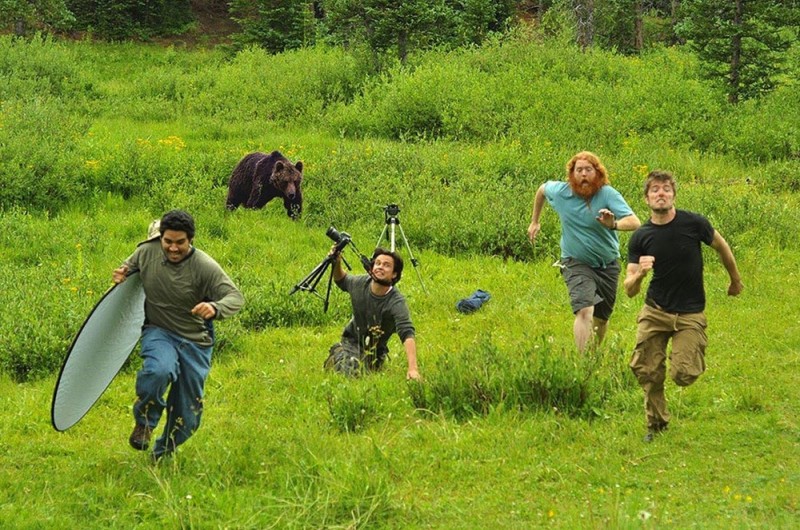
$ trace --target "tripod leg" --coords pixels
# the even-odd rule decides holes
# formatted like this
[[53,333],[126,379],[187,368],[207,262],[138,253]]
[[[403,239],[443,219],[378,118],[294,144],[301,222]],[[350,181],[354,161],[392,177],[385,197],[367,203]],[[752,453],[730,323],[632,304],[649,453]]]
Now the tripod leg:
[[332,264],[332,259],[329,255],[319,264],[304,278],[297,284],[294,287],[290,294],[294,294],[296,291],[301,290],[308,291],[318,296],[320,295],[316,291],[316,287],[327,269]]
[[383,229],[381,233],[375,246],[378,247],[380,247],[381,242],[383,239],[386,233],[387,229],[387,225],[385,224]]
[[326,295],[324,300],[323,311],[327,312],[329,306],[329,302],[332,284],[333,276],[333,269],[332,267],[329,276]]
[[400,231],[402,237],[409,255],[411,263],[412,263],[424,292],[427,294],[429,294],[425,286],[420,273],[417,267],[418,263],[415,257],[414,257],[407,238],[402,227],[398,224]]

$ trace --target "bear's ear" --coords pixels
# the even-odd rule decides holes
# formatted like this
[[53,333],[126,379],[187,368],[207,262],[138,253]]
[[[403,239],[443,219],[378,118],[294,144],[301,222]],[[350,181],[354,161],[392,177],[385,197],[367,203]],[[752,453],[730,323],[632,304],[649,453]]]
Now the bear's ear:
[[295,165],[296,169],[300,172],[304,171],[303,170],[303,162],[301,161],[297,161]]
[[274,168],[274,172],[280,172],[284,170],[284,163],[281,161],[276,161]]

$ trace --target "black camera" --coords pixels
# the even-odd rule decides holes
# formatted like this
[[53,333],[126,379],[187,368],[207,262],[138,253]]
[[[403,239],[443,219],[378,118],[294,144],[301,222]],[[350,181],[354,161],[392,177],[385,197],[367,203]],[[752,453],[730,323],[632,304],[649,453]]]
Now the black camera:
[[387,217],[395,217],[399,214],[400,210],[399,206],[396,204],[388,204],[384,209]]
[[348,233],[344,232],[339,232],[334,226],[330,226],[326,232],[326,236],[333,240],[336,244],[334,252],[340,252],[347,244],[351,242],[351,237]]

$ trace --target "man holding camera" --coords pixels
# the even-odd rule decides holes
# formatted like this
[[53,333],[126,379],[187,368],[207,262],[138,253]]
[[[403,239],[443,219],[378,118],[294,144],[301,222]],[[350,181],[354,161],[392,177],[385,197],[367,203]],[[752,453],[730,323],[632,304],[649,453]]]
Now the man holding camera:
[[163,434],[155,442],[152,454],[154,461],[172,452],[199,428],[203,407],[204,384],[209,372],[214,342],[211,321],[228,317],[238,312],[245,302],[241,293],[215,260],[194,246],[195,224],[191,215],[182,210],[171,210],[160,219],[158,233],[153,226],[148,240],[140,244],[113,274],[113,282],[124,282],[130,271],[139,271],[145,294],[145,321],[141,336],[142,367],[135,378],[137,399],[133,408],[135,427],[129,439],[130,446],[138,450],[147,450],[153,431],[166,411],[166,424]]
[[408,363],[407,379],[420,380],[416,355],[415,331],[406,300],[395,286],[402,276],[403,260],[396,252],[377,247],[373,254],[368,275],[350,275],[341,266],[341,250],[335,247],[330,251],[334,254],[333,279],[338,287],[350,294],[353,315],[343,332],[340,342],[333,345],[324,366],[354,377],[365,371],[379,371],[388,357],[388,339],[396,332],[404,346]]

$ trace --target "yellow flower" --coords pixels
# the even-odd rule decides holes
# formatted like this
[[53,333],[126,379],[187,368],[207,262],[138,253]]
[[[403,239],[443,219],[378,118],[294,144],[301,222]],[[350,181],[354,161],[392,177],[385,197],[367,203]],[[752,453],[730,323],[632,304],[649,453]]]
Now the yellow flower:
[[164,139],[159,139],[158,142],[163,145],[167,147],[173,147],[176,151],[185,148],[185,142],[181,138],[177,136],[171,135]]

